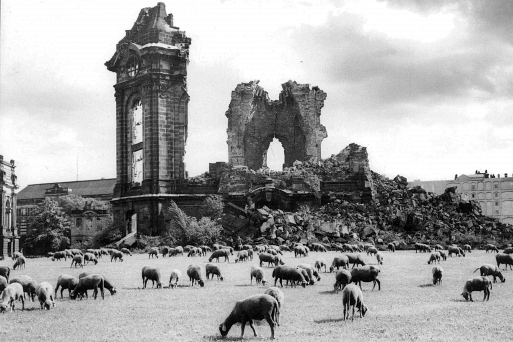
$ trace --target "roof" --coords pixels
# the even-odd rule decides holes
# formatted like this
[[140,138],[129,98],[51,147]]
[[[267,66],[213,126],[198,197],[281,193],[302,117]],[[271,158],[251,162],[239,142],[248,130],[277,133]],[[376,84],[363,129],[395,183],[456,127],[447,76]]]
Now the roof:
[[57,184],[61,187],[70,189],[72,191],[69,193],[85,197],[91,197],[110,196],[112,197],[117,178],[110,178],[108,179],[102,179],[81,181],[61,182],[57,182],[37,184],[33,184],[29,185],[20,191],[17,196],[17,200],[40,199],[45,198],[45,191],[53,187]]

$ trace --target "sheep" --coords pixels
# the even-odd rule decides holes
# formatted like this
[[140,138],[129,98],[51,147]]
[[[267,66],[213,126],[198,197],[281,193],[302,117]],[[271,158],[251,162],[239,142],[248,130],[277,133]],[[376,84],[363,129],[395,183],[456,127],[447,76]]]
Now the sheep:
[[265,245],[258,245],[254,247],[254,251],[258,252],[256,253],[261,253],[266,252],[267,248]]
[[60,287],[61,289],[61,298],[63,298],[63,291],[64,289],[68,289],[69,295],[71,298],[71,291],[77,286],[79,279],[70,275],[66,274],[61,274],[58,278],[57,284],[55,288],[55,296],[57,299],[57,291]]
[[209,259],[209,262],[212,262],[213,259],[216,259],[218,263],[219,262],[219,258],[222,257],[226,258],[225,259],[224,261],[229,262],[229,259],[230,251],[226,249],[220,249],[213,251],[213,252]]
[[286,245],[280,245],[279,247],[281,251],[286,251],[291,252],[291,249]]
[[378,253],[378,251],[376,247],[372,246],[373,247],[369,247],[367,250],[367,255],[374,255]]
[[312,243],[311,246],[313,251],[318,252],[327,252],[327,250],[325,246],[319,243]]
[[267,253],[274,255],[278,255],[278,254],[282,255],[284,254],[280,251],[275,249],[269,248],[268,250],[267,248]]
[[297,258],[299,254],[299,256],[308,256],[308,251],[306,247],[307,246],[296,246],[294,249],[294,253],[296,258]]
[[193,248],[194,248],[196,247],[191,245],[187,245],[183,247],[183,251],[187,253],[189,253],[189,251]]
[[487,278],[483,276],[471,279],[467,280],[464,286],[463,291],[461,295],[467,300],[473,301],[471,294],[474,291],[484,291],[484,296],[483,301],[488,300],[490,295],[490,290],[492,287],[492,282]]
[[366,252],[367,252],[369,248],[375,248],[374,244],[369,243],[365,243],[363,246],[363,250]]
[[99,288],[101,292],[102,299],[104,299],[104,277],[99,274],[92,274],[79,279],[79,281],[77,285],[69,297],[75,301],[78,296],[82,299],[85,293],[87,297],[87,290],[93,289],[93,296],[95,300],[97,299],[98,289]]
[[355,252],[360,249],[356,246],[351,245],[346,243],[342,246],[342,250],[345,252]]
[[221,249],[221,245],[216,243],[214,244],[213,245],[213,250],[217,250]]
[[189,257],[202,256],[203,252],[203,250],[201,248],[197,247],[192,247],[189,249],[188,256]]
[[304,263],[302,264],[297,265],[297,267],[302,268],[306,270],[308,274],[308,277],[311,279],[310,284],[311,285],[315,284],[314,283],[313,278],[314,276],[319,282],[321,279],[321,278],[318,273],[316,269],[315,269],[309,264]]
[[373,286],[372,290],[374,290],[376,283],[378,284],[378,290],[380,290],[380,282],[378,277],[380,270],[377,266],[373,265],[369,265],[367,266],[363,266],[355,268],[351,270],[351,281],[356,284],[359,284],[361,289],[361,282],[373,282]]
[[261,284],[266,287],[267,281],[265,278],[265,274],[264,270],[260,267],[254,266],[251,267],[250,276],[250,283],[252,286],[252,279],[255,278],[257,286],[259,284]]
[[69,249],[69,250],[73,257],[74,256],[79,255],[83,255],[83,252],[81,250],[77,249]]
[[499,267],[489,264],[483,264],[482,266],[476,269],[473,273],[474,273],[479,270],[480,270],[480,275],[483,276],[489,276],[489,275],[493,276],[493,282],[495,283],[497,282],[496,278],[498,277],[501,281],[501,282],[505,282],[506,280],[503,275]]
[[7,287],[8,283],[6,278],[2,276],[0,276],[0,293]]
[[324,273],[326,273],[326,260],[324,258],[320,258],[316,260],[314,266],[316,268],[318,272],[321,272],[321,268],[324,267]]
[[23,254],[20,252],[14,252],[12,255],[12,259],[14,262],[17,258],[22,257],[23,257]]
[[220,280],[223,281],[224,279],[218,266],[208,263],[205,267],[206,273],[206,279],[209,280],[209,279],[210,274],[213,281],[214,274],[215,276],[216,274],[218,281]]
[[344,322],[349,316],[349,310],[352,305],[352,322],[354,319],[355,307],[359,309],[360,314],[360,318],[364,317],[367,311],[367,308],[363,301],[363,295],[361,289],[356,286],[357,285],[349,284],[343,289],[342,294],[343,310],[344,318]]
[[169,254],[170,247],[168,246],[162,246],[160,249],[160,251],[162,255],[162,257],[164,257]]
[[384,256],[383,255],[381,252],[377,252],[379,253],[376,253],[376,257],[378,264],[382,265],[383,263]]
[[276,266],[280,265],[279,264],[283,265],[284,263],[279,256],[272,255],[267,253],[261,253],[260,255],[259,253],[260,267],[262,267],[264,262],[267,262],[269,267],[272,263],[273,264]]
[[504,249],[503,253],[506,254],[513,254],[513,247],[508,247]]
[[188,275],[191,282],[191,286],[194,286],[196,282],[202,287],[204,286],[204,282],[201,276],[201,267],[198,265],[189,265],[187,269],[187,275]]
[[346,285],[351,283],[351,274],[352,273],[347,270],[343,269],[336,273],[336,278],[335,276],[336,281],[334,285],[334,291],[338,292],[339,289],[343,289]]
[[83,256],[78,254],[73,257],[72,262],[70,268],[74,266],[73,265],[74,263],[76,268],[79,264],[82,269],[83,267]]
[[275,287],[279,278],[281,287],[283,287],[282,280],[291,280],[291,286],[295,287],[296,282],[300,283],[302,287],[305,287],[307,283],[302,273],[298,268],[291,266],[284,266],[280,265],[273,268],[272,276],[275,280],[274,285]]
[[471,247],[469,244],[465,244],[462,249],[464,250],[462,251],[466,251],[470,253],[471,253],[472,248]]
[[98,261],[95,255],[91,253],[85,253],[84,256],[84,262],[87,262],[86,265],[90,262],[94,262],[95,266],[98,262]]
[[125,261],[123,259],[124,254],[122,252],[118,251],[114,251],[111,255],[111,262],[114,261],[115,261],[117,262],[118,258],[121,262]]
[[245,261],[247,261],[249,257],[248,255],[248,251],[246,250],[242,250],[238,252],[237,257],[235,261],[236,263],[240,261],[240,262]]
[[[280,311],[284,301],[284,295],[282,291],[279,288],[275,287],[270,287],[263,293],[269,295],[275,298],[278,304],[279,310],[280,308]],[[277,312],[276,317],[276,322],[279,327],[280,324],[280,312]]]
[[513,261],[513,255],[509,254],[504,254],[500,253],[496,255],[497,268],[498,267],[500,267],[500,264],[505,264],[505,270],[507,270],[507,267],[509,264],[510,268],[511,269],[512,269]]
[[252,261],[253,260],[254,252],[253,250],[247,250],[248,255],[248,259]]
[[67,258],[72,258],[73,256],[73,255],[69,249],[66,249],[62,252],[64,252]]
[[174,248],[176,252],[176,254],[181,254],[183,257],[184,250],[182,246],[178,246],[174,247]]
[[456,246],[449,246],[448,249],[448,254],[451,258],[453,253],[459,257],[463,255],[465,258],[465,254],[461,248]]
[[8,266],[0,266],[0,276],[1,276],[5,277],[8,282],[9,279],[10,271],[10,267]]
[[36,294],[38,299],[40,303],[40,309],[43,310],[50,310],[50,307],[55,307],[55,305],[53,293],[53,288],[51,284],[47,282],[41,282],[38,286],[36,290]]
[[132,256],[132,255],[131,251],[127,248],[121,248],[120,252],[124,254],[126,254]]
[[158,249],[154,249],[155,247],[151,249],[150,249],[148,253],[148,257],[150,258],[151,256],[151,258],[155,257],[158,258]]
[[[180,254],[180,250],[176,247],[171,247],[168,252],[168,255],[169,257],[174,256]],[[183,256],[183,251],[181,253]]]
[[241,338],[243,338],[246,323],[248,323],[252,329],[255,337],[258,336],[253,325],[253,320],[261,320],[265,319],[269,324],[271,331],[271,339],[274,339],[274,327],[279,316],[280,309],[277,300],[272,296],[265,294],[257,294],[246,298],[241,301],[237,301],[233,309],[224,322],[219,325],[219,329],[222,336],[225,337],[228,333],[231,327],[236,323],[241,323]]
[[388,251],[393,252],[397,251],[396,250],[396,247],[394,243],[389,243],[387,247]]
[[144,266],[142,269],[142,274],[143,288],[146,288],[146,283],[147,285],[148,280],[152,280],[152,288],[157,282],[157,289],[162,287],[160,269],[152,266]]
[[431,251],[431,247],[425,244],[419,243],[415,243],[415,249],[417,254],[418,251],[423,252],[429,252]]
[[276,252],[278,254],[283,255],[283,254],[282,250],[278,247],[280,246],[273,245],[270,245],[268,249],[268,252],[272,251],[271,250]]
[[227,246],[221,246],[220,250],[221,249],[226,249],[231,253],[229,254],[233,255],[233,251],[234,251],[233,247]]
[[[300,271],[303,276],[306,283],[306,285],[313,285],[315,282],[310,277],[306,269],[295,266]],[[298,284],[302,285],[301,284],[299,281],[299,280],[286,280],[286,286],[288,286],[290,281],[290,284],[292,287],[293,283],[297,285]]]
[[442,280],[443,270],[440,266],[436,266],[432,268],[433,281],[433,285],[435,285],[440,284],[441,286]]
[[490,252],[494,252],[499,253],[499,251],[497,247],[493,244],[487,244],[485,247],[486,253]]
[[207,252],[211,252],[212,250],[209,246],[203,245],[198,248],[201,248],[202,252],[201,254],[202,256],[206,256]]
[[169,288],[173,288],[177,286],[179,280],[182,276],[181,271],[177,269],[173,269],[171,272],[170,278],[169,281]]
[[67,260],[66,253],[59,251],[60,252],[55,252],[53,255],[51,260],[53,261],[62,259],[63,257],[65,261]]
[[[113,295],[117,293],[117,291],[116,289],[103,274],[99,274],[103,277],[104,281],[104,288],[108,290],[109,290],[110,294]],[[80,281],[80,279],[90,275],[92,274],[88,272],[81,272],[78,278]],[[87,299],[87,289],[85,292],[86,297]]]
[[356,265],[360,265],[365,266],[366,264],[363,260],[362,256],[359,254],[346,253],[343,255],[346,255],[348,257],[349,263],[353,264],[353,269]]
[[9,306],[10,311],[14,310],[14,305],[16,299],[22,302],[22,310],[24,310],[24,294],[22,285],[18,283],[14,283],[9,285],[4,289],[0,295],[0,312],[5,312]]
[[347,256],[347,255],[342,254],[341,256],[337,257],[334,258],[330,267],[330,273],[334,271],[334,270],[336,266],[337,270],[341,267],[345,269],[346,268],[349,266],[349,259]]
[[433,252],[434,253],[431,253],[429,261],[428,259],[428,264],[435,263],[438,261],[439,264],[440,262],[440,253],[438,252]]
[[14,266],[13,264],[13,269],[16,270],[16,268],[23,269],[21,268],[25,268],[26,261],[25,257],[21,256],[15,260]]
[[441,250],[438,250],[438,253],[440,254],[441,260],[442,258],[445,262],[447,259],[447,253],[446,255],[445,251]]
[[14,283],[18,283],[22,285],[24,293],[27,293],[29,297],[33,302],[36,294],[37,284],[37,283],[32,277],[25,275],[20,275],[18,276],[12,277],[9,281],[10,284]]

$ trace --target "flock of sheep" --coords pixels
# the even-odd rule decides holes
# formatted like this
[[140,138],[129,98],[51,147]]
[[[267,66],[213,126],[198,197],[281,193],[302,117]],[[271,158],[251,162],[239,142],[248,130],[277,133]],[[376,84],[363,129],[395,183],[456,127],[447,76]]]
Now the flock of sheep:
[[[280,310],[284,300],[284,293],[276,286],[307,287],[321,280],[322,269],[328,273],[326,258],[318,257],[313,266],[309,264],[285,265],[282,257],[286,252],[293,253],[296,258],[307,256],[311,251],[326,252],[326,246],[314,243],[307,246],[297,243],[291,246],[257,245],[258,246],[244,245],[236,252],[233,247],[215,244],[211,247],[207,246],[163,247],[151,249],[148,253],[148,258],[156,258],[160,256],[206,256],[210,253],[207,264],[203,267],[197,264],[190,264],[186,271],[187,276],[192,287],[205,285],[203,273],[208,280],[216,277],[219,282],[224,279],[219,262],[229,262],[232,257],[236,263],[250,261],[258,257],[259,266],[254,265],[249,268],[251,285],[255,279],[256,284],[265,286],[269,283],[265,275],[264,266],[272,267],[273,286],[266,289],[265,293],[253,295],[236,303],[231,313],[219,327],[222,336],[226,336],[231,327],[236,323],[241,323],[241,336],[247,322],[256,335],[252,320],[267,320],[271,330],[271,338],[274,338],[274,328],[279,325]],[[111,295],[116,294],[116,288],[104,275],[84,272],[77,277],[62,273],[58,278],[55,288],[48,282],[38,283],[29,276],[25,275],[10,277],[10,266],[0,266],[0,311],[14,310],[15,301],[21,301],[24,310],[26,294],[33,302],[37,296],[42,310],[48,310],[55,306],[55,299],[60,288],[61,297],[67,288],[70,299],[81,299],[88,296],[87,291],[93,289],[93,298],[97,298],[98,292],[104,299],[104,289],[109,290]],[[343,253],[334,258],[329,268],[330,273],[335,272],[334,292],[342,291],[343,319],[349,318],[351,309],[353,321],[356,309],[361,317],[365,316],[367,310],[361,289],[361,282],[373,282],[372,291],[378,284],[378,291],[382,287],[378,278],[385,256],[373,244],[336,244],[331,247]],[[472,300],[472,292],[484,291],[484,301],[489,299],[492,282],[487,276],[493,276],[493,282],[497,282],[496,278],[506,282],[499,265],[513,266],[513,248],[507,247],[502,254],[495,245],[486,245],[486,252],[496,252],[497,265],[483,264],[473,272],[480,271],[480,276],[466,281],[462,295],[466,300]],[[52,261],[71,258],[71,267],[83,267],[89,263],[97,264],[103,256],[110,256],[111,262],[124,261],[124,256],[132,254],[126,247],[119,250],[103,248],[85,250],[73,249],[52,253]],[[430,253],[428,264],[439,264],[452,256],[465,257],[465,253],[471,253],[471,246],[448,246],[447,251],[440,245],[430,246],[418,242],[415,246],[416,253]],[[141,273],[143,289],[151,279],[152,287],[163,288],[163,279],[159,268],[152,266],[144,266]],[[172,269],[167,287],[176,288],[182,276],[180,269]],[[26,262],[25,257],[20,253],[15,253],[12,257],[14,261],[13,269],[24,269]],[[443,270],[439,265],[435,265],[432,271],[434,285],[442,284]],[[363,253],[376,258],[376,264],[367,264],[364,260]],[[387,248],[389,252],[395,252],[395,246],[392,242]]]

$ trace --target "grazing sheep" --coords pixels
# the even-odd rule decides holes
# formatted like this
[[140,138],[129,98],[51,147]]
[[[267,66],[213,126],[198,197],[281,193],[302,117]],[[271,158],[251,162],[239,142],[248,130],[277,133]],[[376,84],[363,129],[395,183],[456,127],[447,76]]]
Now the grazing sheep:
[[387,247],[388,251],[393,252],[397,251],[396,250],[396,247],[394,243],[389,243]]
[[261,284],[266,287],[267,281],[265,278],[265,274],[264,270],[260,267],[254,266],[251,267],[250,276],[250,283],[252,286],[252,279],[254,278],[256,279],[256,283],[257,285]]
[[146,285],[149,279],[150,280],[152,281],[152,288],[157,282],[157,289],[162,287],[160,269],[152,266],[144,266],[142,269],[142,274],[143,288],[146,288]]
[[302,273],[298,268],[291,266],[286,266],[280,265],[273,268],[272,276],[275,280],[274,286],[276,286],[277,281],[280,280],[281,287],[283,287],[282,280],[291,281],[291,287],[295,287],[296,283],[298,283],[303,287],[305,287],[307,283]]
[[201,267],[198,265],[189,265],[187,269],[187,275],[188,275],[191,282],[191,286],[194,286],[196,282],[202,287],[204,286],[204,282],[201,275]]
[[377,252],[379,253],[376,253],[376,257],[378,264],[382,265],[383,263],[384,256],[383,255],[381,252]]
[[223,337],[227,335],[231,327],[236,323],[241,323],[241,338],[243,338],[246,323],[248,323],[252,329],[255,337],[258,336],[253,325],[253,320],[261,320],[265,319],[269,324],[271,331],[271,339],[274,339],[274,327],[279,316],[280,309],[277,300],[272,296],[265,294],[258,294],[246,298],[241,301],[237,301],[231,313],[219,327],[220,332]]
[[213,250],[217,250],[221,249],[221,247],[222,245],[216,243],[214,244],[213,245]]
[[274,264],[274,266],[278,266],[279,264],[283,265],[284,263],[279,256],[266,253],[261,253],[260,255],[259,253],[260,267],[262,267],[264,262],[267,262],[269,267],[272,264]]
[[37,284],[37,283],[32,277],[25,275],[20,275],[18,276],[12,277],[9,281],[10,284],[14,283],[18,283],[22,285],[24,293],[27,293],[29,298],[30,298],[33,302],[36,294]]
[[467,300],[473,301],[471,294],[474,291],[484,291],[484,297],[482,301],[489,300],[490,292],[491,287],[492,289],[492,284],[490,280],[483,276],[467,280],[464,286],[463,291],[461,295]]
[[297,265],[297,267],[302,268],[306,270],[309,278],[310,278],[310,285],[312,285],[314,284],[313,277],[315,277],[319,282],[321,279],[316,269],[309,264],[304,263],[302,264]]
[[202,256],[203,254],[203,250],[201,248],[197,247],[192,247],[189,249],[188,256],[189,257]]
[[453,253],[454,254],[458,256],[458,257],[463,256],[465,257],[465,254],[461,248],[456,246],[449,246],[448,249],[448,254],[451,258]]
[[318,252],[327,252],[327,250],[325,246],[319,243],[312,243],[311,246],[313,251]]
[[439,252],[433,252],[434,253],[431,253],[429,261],[428,259],[428,264],[435,263],[437,262],[440,263],[440,259],[441,257]]
[[440,284],[441,286],[442,280],[443,270],[440,266],[436,266],[432,268],[433,281],[433,285],[435,285]]
[[248,251],[246,250],[242,250],[238,252],[237,257],[235,260],[236,263],[240,261],[240,262],[247,261],[249,257],[248,255]]
[[442,258],[445,262],[447,259],[447,253],[446,255],[445,251],[441,250],[438,250],[438,253],[440,254],[441,260]]
[[155,247],[151,249],[150,249],[148,253],[149,259],[151,256],[151,258],[155,257],[158,258],[158,249],[154,249]]
[[206,279],[209,280],[209,276],[211,275],[211,279],[213,280],[214,275],[216,275],[218,280],[219,282],[219,280],[223,281],[224,279],[218,266],[208,263],[205,267],[206,273]]
[[253,250],[253,247],[252,246],[248,244],[243,244],[245,245],[242,245],[241,249],[244,250]]
[[264,245],[257,245],[254,247],[254,251],[258,253],[265,253],[267,249],[268,248]]
[[98,261],[95,255],[91,253],[85,253],[84,256],[84,262],[86,262],[86,266],[89,262],[94,262],[95,266],[98,262]]
[[366,243],[363,245],[363,249],[366,253],[367,252],[369,248],[375,248],[374,244],[370,243]]
[[57,284],[55,288],[55,296],[57,299],[57,291],[60,287],[61,289],[61,298],[63,298],[63,291],[64,289],[68,289],[69,295],[71,298],[71,292],[77,285],[79,281],[79,279],[73,276],[66,274],[61,274],[58,278]]
[[121,248],[120,252],[124,254],[132,256],[132,255],[131,251],[127,248]]
[[[104,280],[104,288],[108,290],[109,290],[110,294],[113,295],[117,293],[116,289],[102,273],[101,275]],[[90,275],[92,274],[88,272],[81,272],[78,278],[80,281],[80,279]],[[87,291],[85,291],[86,299],[87,297]]]
[[5,277],[7,281],[9,280],[10,270],[9,266],[0,266],[0,276],[1,276]]
[[280,245],[279,247],[281,251],[286,251],[291,252],[291,249],[286,245]]
[[366,264],[363,260],[362,256],[359,254],[347,253],[343,254],[348,257],[348,260],[350,264],[353,264],[353,269],[356,265],[360,265],[365,266]]
[[20,257],[23,257],[23,254],[20,252],[14,252],[12,255],[12,259],[13,261]]
[[439,245],[441,244],[437,244],[434,246],[434,250],[437,251],[445,249],[442,247],[444,246]]
[[209,246],[203,245],[199,247],[202,251],[201,256],[206,256],[207,252],[211,252],[212,250]]
[[[269,295],[276,299],[280,311],[284,301],[284,295],[282,291],[279,288],[275,287],[270,287],[263,293]],[[276,312],[276,322],[279,327],[280,324],[280,312]]]
[[104,277],[99,274],[92,274],[79,279],[79,281],[77,285],[69,297],[74,300],[79,296],[81,300],[85,294],[87,297],[87,290],[93,289],[93,296],[96,301],[98,293],[98,287],[100,290],[102,299],[104,299]]
[[326,264],[326,260],[324,258],[320,258],[316,260],[314,266],[316,268],[318,272],[320,272],[322,267],[324,267],[324,271],[325,273],[327,272],[326,269],[327,265]]
[[470,253],[471,253],[472,248],[471,247],[469,244],[465,244],[462,249],[464,250],[462,251],[466,251]]
[[14,309],[15,300],[18,300],[22,302],[22,310],[24,310],[24,294],[22,285],[18,283],[14,283],[9,285],[1,292],[0,297],[0,312],[4,312],[8,310],[6,309],[10,307],[10,311],[13,311]]
[[415,243],[415,249],[417,254],[418,251],[423,252],[431,252],[431,247],[425,244],[419,243]]
[[57,252],[56,251],[53,255],[51,260],[53,261],[62,259],[63,257],[65,261],[67,260],[66,253],[65,253],[61,251]]
[[283,255],[283,253],[279,246],[273,245],[269,245],[268,250],[268,251],[272,250],[276,251],[277,254]]
[[229,250],[230,254],[233,255],[234,248],[229,246],[221,246],[220,250],[221,249],[225,249]]
[[169,288],[172,288],[177,287],[178,282],[179,280],[182,276],[181,271],[177,269],[173,269],[171,272],[170,278],[169,281]]
[[2,276],[0,276],[0,293],[7,287],[8,283],[6,278]]
[[268,254],[277,255],[279,254],[282,255],[284,254],[280,251],[274,250],[276,249],[268,248],[267,251]]
[[51,284],[47,282],[41,282],[38,286],[36,290],[36,294],[38,299],[40,303],[40,309],[43,310],[50,310],[51,307],[55,307],[55,305],[53,293],[53,288]]
[[378,284],[378,290],[380,290],[380,282],[378,277],[380,270],[377,266],[373,265],[369,265],[367,266],[363,266],[355,268],[351,270],[351,281],[356,284],[360,284],[359,285],[361,289],[361,282],[373,282],[373,286],[372,290],[374,290],[376,283]]
[[359,247],[351,245],[347,243],[342,246],[342,250],[345,252],[351,252],[353,253],[358,251],[359,249]]
[[507,267],[509,264],[510,268],[511,269],[512,269],[513,261],[513,255],[509,254],[504,254],[500,253],[496,255],[497,268],[498,266],[499,268],[501,264],[505,264],[505,270],[507,270]]
[[347,270],[343,269],[336,273],[336,278],[335,276],[336,281],[334,285],[334,291],[338,292],[338,290],[343,289],[346,285],[351,283],[351,274],[352,273]]
[[513,247],[508,247],[504,249],[503,253],[506,254],[513,254]]
[[213,252],[209,259],[209,262],[212,262],[213,259],[216,259],[218,263],[219,262],[219,258],[222,257],[226,258],[225,259],[224,261],[229,262],[229,259],[230,251],[226,249],[220,249],[213,251]]
[[494,252],[499,253],[499,251],[497,247],[493,244],[487,244],[485,247],[486,253],[490,252]]
[[111,262],[114,261],[120,260],[121,262],[125,261],[123,259],[124,254],[120,251],[113,251],[111,255]]
[[195,248],[195,246],[189,245],[185,245],[187,246],[183,247],[183,251],[187,253],[189,253],[192,248]]
[[253,260],[254,252],[253,250],[247,250],[248,255],[248,259],[252,261]]
[[481,267],[476,269],[473,273],[474,273],[478,270],[480,270],[480,275],[483,276],[489,276],[489,275],[493,276],[493,282],[496,283],[497,281],[496,279],[498,276],[501,281],[501,282],[505,282],[506,280],[502,274],[502,273],[499,267],[489,264],[483,264]]
[[344,321],[349,317],[349,311],[352,306],[352,320],[354,320],[355,307],[358,308],[360,314],[360,318],[364,317],[367,311],[367,308],[363,301],[363,295],[360,288],[353,284],[349,284],[343,289],[342,294]]
[[341,267],[345,269],[348,268],[349,264],[349,259],[347,255],[343,254],[341,256],[337,257],[334,258],[330,267],[330,273],[334,271],[335,267],[336,267],[338,271],[340,267]]
[[374,255],[378,253],[378,251],[376,247],[372,246],[368,248],[367,251],[367,255]]
[[164,256],[168,255],[170,248],[169,246],[162,246],[160,249],[162,256],[162,257],[166,257]]
[[74,263],[76,268],[79,264],[82,269],[83,267],[83,256],[78,254],[73,257],[72,262],[70,268],[74,266],[73,265]]
[[13,269],[16,270],[16,268],[23,269],[25,268],[26,261],[25,257],[21,256],[15,260],[14,266],[13,264]]
[[294,249],[294,251],[295,257],[302,256],[308,256],[308,251],[306,246],[296,246]]
[[73,255],[70,250],[66,249],[65,248],[64,252],[67,258],[72,258],[73,256]]

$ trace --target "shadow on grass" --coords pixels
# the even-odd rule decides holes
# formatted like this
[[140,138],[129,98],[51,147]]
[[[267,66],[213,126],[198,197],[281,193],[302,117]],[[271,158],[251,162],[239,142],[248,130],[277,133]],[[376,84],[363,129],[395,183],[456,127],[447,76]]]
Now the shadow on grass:
[[253,284],[254,285],[248,284],[237,284],[233,286],[240,287],[257,287],[261,285]]
[[424,284],[417,286],[421,288],[429,287],[433,287],[434,285],[430,283],[426,284]]
[[451,302],[471,302],[470,300],[466,300],[463,298],[459,299],[451,299]]
[[327,290],[329,291],[323,291],[319,292],[319,294],[326,295],[332,295],[336,294],[336,292],[332,290]]
[[331,323],[342,322],[343,320],[343,318],[328,318],[324,319],[314,320],[315,323],[320,324]]

